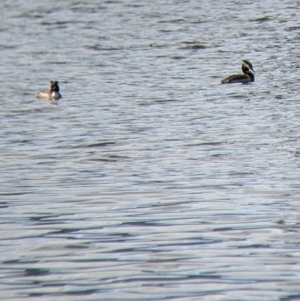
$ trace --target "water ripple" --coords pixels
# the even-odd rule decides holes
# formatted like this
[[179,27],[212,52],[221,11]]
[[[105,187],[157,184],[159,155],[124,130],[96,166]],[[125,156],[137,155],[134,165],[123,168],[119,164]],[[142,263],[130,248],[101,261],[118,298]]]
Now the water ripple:
[[[37,298],[41,300],[182,300],[186,301],[203,300],[299,300],[299,294],[299,149],[299,65],[298,61],[299,11],[297,4],[287,1],[242,2],[230,1],[222,3],[194,1],[110,1],[62,2],[44,1],[42,5],[34,1],[16,3],[5,0],[1,2],[0,40],[2,84],[0,152],[1,156],[0,196],[1,300],[20,300]],[[219,85],[221,78],[240,72],[241,59],[249,59],[254,65],[257,80],[251,85]],[[63,98],[57,102],[35,100],[35,92],[48,85],[50,80],[59,80]]]

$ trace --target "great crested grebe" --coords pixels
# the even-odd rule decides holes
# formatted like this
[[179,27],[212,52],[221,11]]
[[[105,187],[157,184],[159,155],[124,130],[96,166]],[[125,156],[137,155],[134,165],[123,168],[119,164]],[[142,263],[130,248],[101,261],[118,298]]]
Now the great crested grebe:
[[49,90],[45,91],[41,91],[36,94],[36,98],[40,99],[53,100],[57,100],[63,97],[61,95],[59,92],[59,88],[58,83],[57,81],[50,81],[50,86]]
[[247,60],[243,60],[242,66],[242,70],[244,74],[238,74],[232,75],[222,80],[221,79],[221,84],[232,83],[241,83],[245,84],[251,82],[255,82],[254,71],[252,64]]

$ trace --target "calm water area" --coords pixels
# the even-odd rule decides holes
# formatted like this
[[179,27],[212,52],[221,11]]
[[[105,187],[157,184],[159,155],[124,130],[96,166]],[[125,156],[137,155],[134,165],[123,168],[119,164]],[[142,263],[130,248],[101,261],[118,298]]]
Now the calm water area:
[[[0,100],[0,300],[83,301],[151,301],[155,300],[200,301],[300,301],[300,2],[295,0],[237,1],[164,0],[158,1],[133,0],[83,1],[77,0],[39,1],[1,0],[0,5]],[[242,59],[250,59],[255,71],[255,83],[247,85],[238,84],[220,85],[221,78],[240,72]],[[36,91],[47,89],[50,80],[58,80],[63,98],[55,102],[35,99]]]

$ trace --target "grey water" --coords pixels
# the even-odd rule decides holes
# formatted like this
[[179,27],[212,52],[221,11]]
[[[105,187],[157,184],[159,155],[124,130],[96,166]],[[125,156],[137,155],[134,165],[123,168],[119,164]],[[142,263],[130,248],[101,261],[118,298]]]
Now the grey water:
[[[0,300],[105,300],[252,301],[256,300],[281,301],[300,300],[300,16],[299,1],[240,1],[112,0],[104,1],[2,0],[0,4],[0,100]],[[220,79],[240,71],[242,59],[249,59],[253,65],[256,78],[253,84],[220,85]],[[49,80],[58,80],[63,98],[56,102],[37,100],[34,93],[48,87]]]

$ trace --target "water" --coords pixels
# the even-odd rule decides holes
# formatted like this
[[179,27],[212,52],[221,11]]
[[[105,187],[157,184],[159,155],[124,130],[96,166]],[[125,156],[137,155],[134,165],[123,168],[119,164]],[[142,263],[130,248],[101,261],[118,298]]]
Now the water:
[[[298,1],[223,1],[128,1],[1,1],[0,35],[1,67],[0,187],[1,225],[0,300],[204,300],[240,301],[267,300],[300,300],[299,210],[300,204],[299,166],[300,142],[299,61],[300,13]],[[251,85],[218,85],[221,78],[240,71],[241,59],[251,60],[256,72],[256,82]],[[47,87],[49,80],[59,80],[63,99],[55,103],[36,100],[34,96],[37,91]]]

